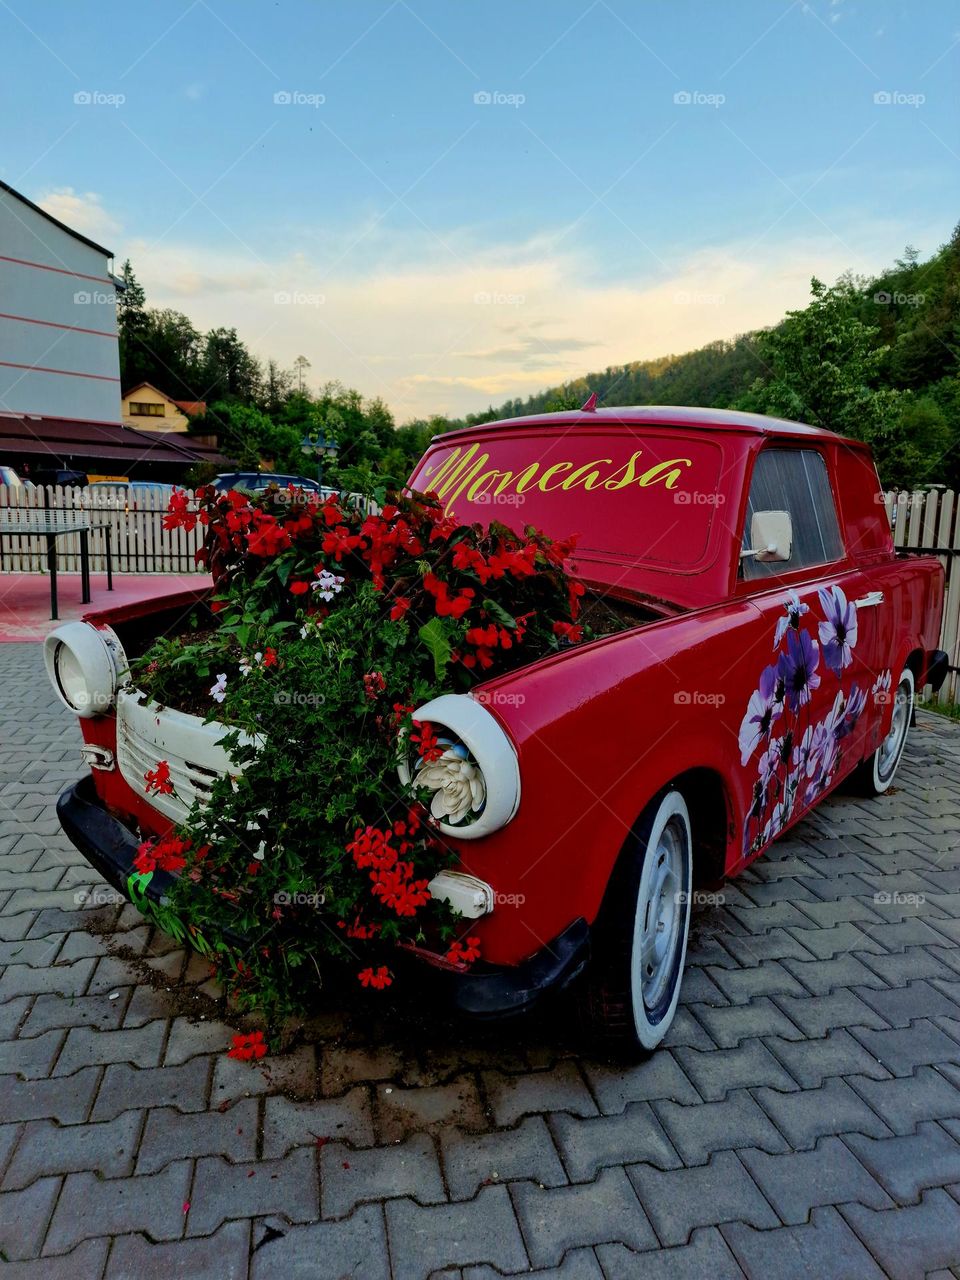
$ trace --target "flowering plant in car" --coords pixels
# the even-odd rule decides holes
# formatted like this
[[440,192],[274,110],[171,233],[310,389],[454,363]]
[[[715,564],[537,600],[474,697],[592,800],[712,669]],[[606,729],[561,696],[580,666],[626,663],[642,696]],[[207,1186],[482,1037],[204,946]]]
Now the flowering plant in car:
[[[203,490],[195,503],[175,494],[165,523],[169,529],[201,523],[207,531],[202,555],[217,579],[208,626],[196,639],[161,640],[134,662],[133,677],[140,695],[161,706],[191,705],[226,726],[223,743],[234,766],[177,825],[176,833],[142,841],[129,885],[136,901],[209,954],[229,987],[245,1004],[298,1007],[332,956],[350,963],[362,986],[381,989],[392,983],[396,945],[431,945],[452,967],[470,964],[481,954],[438,876],[453,860],[444,828],[466,828],[483,816],[488,801],[483,770],[464,741],[412,713],[437,695],[471,687],[479,671],[501,671],[578,639],[579,588],[562,570],[572,544],[527,532],[522,537],[501,526],[464,526],[443,514],[436,500],[413,494],[374,511],[334,497],[320,503],[290,491],[259,496]],[[176,797],[176,771],[162,758],[143,777],[144,792]],[[156,871],[176,872],[157,909],[146,891]]]

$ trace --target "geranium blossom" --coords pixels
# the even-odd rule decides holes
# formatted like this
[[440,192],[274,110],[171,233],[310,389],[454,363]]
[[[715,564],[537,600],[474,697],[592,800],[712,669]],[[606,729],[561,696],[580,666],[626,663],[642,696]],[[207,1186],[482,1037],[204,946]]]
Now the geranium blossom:
[[216,702],[221,703],[225,700],[227,685],[227,673],[219,673],[216,678],[216,682],[209,690],[210,695]]
[[144,774],[145,784],[145,790],[148,795],[152,792],[161,795],[174,794],[174,786],[170,776],[170,769],[167,760],[160,760],[155,769]]
[[858,633],[856,604],[848,602],[842,589],[834,583],[828,589],[819,591],[819,597],[826,619],[819,624],[818,632],[826,664],[838,677],[854,660],[852,651],[856,644]]
[[446,954],[446,959],[453,963],[464,964],[471,964],[481,956],[480,939],[474,935],[462,940],[457,940],[452,943]]
[[332,601],[337,593],[342,591],[345,581],[345,577],[333,573],[325,568],[321,568],[315,581],[310,584],[311,590],[325,601]]
[[387,966],[381,965],[376,969],[369,967],[359,972],[358,978],[363,987],[371,987],[378,990],[384,989],[392,984],[393,978]]
[[228,1054],[229,1057],[240,1060],[258,1060],[267,1054],[268,1048],[262,1031],[259,1030],[248,1034],[237,1034],[232,1037],[232,1046]]

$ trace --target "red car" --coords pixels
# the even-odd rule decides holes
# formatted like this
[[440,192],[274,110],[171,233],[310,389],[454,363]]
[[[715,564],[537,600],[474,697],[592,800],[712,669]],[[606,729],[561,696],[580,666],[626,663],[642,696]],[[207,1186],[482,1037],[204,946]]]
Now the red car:
[[[556,538],[579,533],[575,570],[589,588],[588,615],[603,635],[459,694],[442,696],[415,713],[460,743],[467,771],[482,775],[484,804],[444,831],[457,843],[462,869],[439,875],[430,887],[474,919],[485,963],[449,980],[455,1005],[479,1016],[517,1012],[575,980],[584,1011],[606,1039],[640,1050],[654,1049],[669,1028],[678,1001],[694,892],[744,867],[846,777],[871,796],[889,789],[904,749],[917,691],[944,682],[948,656],[938,649],[944,578],[939,560],[895,553],[878,478],[867,445],[800,424],[720,410],[645,407],[544,415],[493,423],[436,438],[410,478],[412,488],[439,493],[447,510],[465,522],[535,525]],[[53,633],[46,642],[47,667],[61,699],[79,713],[93,776],[64,792],[58,810],[69,836],[109,881],[124,889],[139,826],[155,833],[178,816],[169,797],[143,797],[143,766],[160,757],[183,761],[198,797],[226,764],[215,728],[177,711],[147,709],[118,681],[126,652],[139,651],[199,598],[190,593],[88,616]]]

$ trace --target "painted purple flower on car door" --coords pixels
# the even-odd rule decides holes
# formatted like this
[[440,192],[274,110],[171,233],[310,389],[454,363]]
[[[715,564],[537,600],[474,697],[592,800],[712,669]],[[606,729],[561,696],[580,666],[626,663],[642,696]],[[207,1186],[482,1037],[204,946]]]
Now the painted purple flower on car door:
[[857,642],[857,611],[854,602],[848,602],[842,589],[836,584],[825,590],[821,589],[818,593],[825,616],[818,629],[825,662],[838,677],[842,675],[843,670],[853,662],[852,651]]
[[819,663],[819,647],[806,630],[788,629],[786,633],[787,644],[786,651],[780,654],[777,664],[777,674],[783,681],[786,700],[791,711],[795,712],[809,703],[812,690],[820,686],[820,677],[817,671]]

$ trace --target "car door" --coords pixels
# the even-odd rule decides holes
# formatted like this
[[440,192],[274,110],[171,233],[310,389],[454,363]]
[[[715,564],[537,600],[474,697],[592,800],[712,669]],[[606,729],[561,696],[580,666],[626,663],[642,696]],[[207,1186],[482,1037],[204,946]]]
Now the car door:
[[[751,477],[742,536],[739,595],[748,595],[761,617],[758,645],[750,659],[757,662],[756,682],[740,727],[741,762],[752,788],[752,805],[744,826],[744,855],[755,855],[818,799],[861,758],[862,718],[867,692],[854,667],[858,637],[853,596],[863,579],[846,557],[826,455],[813,445],[771,441],[757,454]],[[787,512],[792,534],[787,559],[759,559],[751,545],[751,529],[756,512]]]

